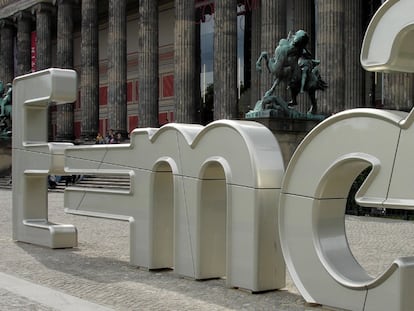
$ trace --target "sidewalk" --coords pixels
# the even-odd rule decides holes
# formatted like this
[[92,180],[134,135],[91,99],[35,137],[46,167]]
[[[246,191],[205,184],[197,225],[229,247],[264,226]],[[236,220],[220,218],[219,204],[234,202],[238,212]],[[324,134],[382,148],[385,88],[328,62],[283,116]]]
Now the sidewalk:
[[[286,289],[258,294],[251,294],[241,290],[225,288],[224,280],[193,281],[179,277],[169,270],[154,271],[150,272],[138,269],[129,265],[129,241],[128,224],[123,222],[63,214],[63,193],[49,193],[49,217],[51,221],[72,224],[78,227],[78,248],[54,250],[28,244],[14,242],[11,237],[12,190],[0,190],[0,310],[181,310],[287,310],[291,311],[302,310],[312,311],[329,309],[307,305],[288,276]],[[367,217],[347,217],[346,225],[350,244],[356,257],[369,273],[376,275],[380,273],[397,257],[414,255],[414,223]]]

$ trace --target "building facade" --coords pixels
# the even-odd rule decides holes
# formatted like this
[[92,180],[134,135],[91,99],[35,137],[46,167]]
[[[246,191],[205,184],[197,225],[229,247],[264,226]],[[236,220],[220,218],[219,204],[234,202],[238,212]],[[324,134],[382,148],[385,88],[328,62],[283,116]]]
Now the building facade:
[[[373,107],[389,109],[410,110],[413,102],[414,81],[411,74],[375,74],[365,72],[360,65],[359,56],[365,30],[372,16],[381,4],[382,0],[233,0],[31,0],[0,0],[0,80],[6,83],[23,74],[51,67],[68,68],[78,71],[79,94],[76,103],[50,107],[50,128],[51,140],[62,141],[93,141],[97,134],[111,129],[125,136],[135,127],[157,127],[168,122],[203,123],[222,118],[241,119],[271,85],[272,77],[264,70],[260,73],[256,71],[256,60],[262,50],[273,54],[279,40],[300,29],[307,31],[311,39],[308,48],[316,59],[321,60],[320,69],[323,78],[329,85],[327,91],[318,93],[319,113],[329,115],[347,109],[359,107]],[[304,113],[308,107],[308,99],[301,94],[298,109]],[[285,86],[280,86],[278,93],[286,95]]]

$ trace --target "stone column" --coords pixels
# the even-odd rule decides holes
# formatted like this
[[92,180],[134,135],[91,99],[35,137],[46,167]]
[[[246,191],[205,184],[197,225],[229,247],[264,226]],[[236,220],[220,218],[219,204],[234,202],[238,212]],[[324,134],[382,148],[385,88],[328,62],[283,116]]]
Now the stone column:
[[73,8],[74,0],[57,0],[57,61],[57,65],[59,68],[72,69],[73,67],[73,27],[74,29],[73,20]]
[[158,21],[159,17],[158,8],[158,0],[139,0],[139,40],[138,63],[139,102],[138,105],[138,127],[159,127],[158,116],[159,108],[158,104],[159,94],[159,58]]
[[17,42],[16,49],[17,47],[16,56],[17,65],[16,68],[16,77],[31,72],[31,42],[32,20],[32,16],[29,12],[21,11],[14,15],[14,19],[17,24]]
[[0,81],[3,81],[4,85],[8,83],[12,83],[14,78],[14,63],[13,46],[14,26],[11,20],[7,19],[0,19],[0,46],[2,47],[0,51]]
[[[286,20],[286,0],[261,0],[261,17],[262,21],[261,30],[261,50],[269,52],[272,57],[280,39],[287,37]],[[261,84],[260,91],[262,97],[267,89],[270,89],[273,83],[273,79],[267,70],[263,61],[262,65]],[[286,86],[281,83],[276,92],[284,98]]]
[[328,115],[344,110],[345,90],[344,86],[345,84],[345,68],[344,35],[344,1],[340,0],[315,0],[317,16],[316,39],[317,43],[316,50],[316,57],[321,60],[320,70],[323,79],[328,83],[329,87],[323,92],[317,93],[318,101],[318,113]]
[[310,40],[307,48],[313,53],[314,51],[314,31],[313,27],[314,23],[314,17],[313,15],[314,11],[314,7],[313,0],[292,0],[293,11],[292,9],[293,17],[293,29],[288,30],[294,32],[301,29],[307,32],[309,36]]
[[116,132],[120,132],[125,139],[128,131],[127,126],[127,59],[126,30],[126,0],[109,0],[109,8],[108,12],[109,16],[108,47],[108,116],[109,128],[113,129]]
[[[259,11],[253,5],[249,7],[245,4],[244,21],[244,27],[241,23],[239,26],[239,17],[238,20],[238,29],[239,27],[243,28],[244,35],[243,36],[243,45],[242,47],[244,56],[240,61],[243,62],[242,69],[239,74],[240,79],[243,79],[243,84],[239,87],[243,86],[240,91],[241,91],[240,96],[243,96],[243,93],[250,89],[251,85],[251,69],[252,59],[256,58],[256,54],[252,56],[252,31],[251,33],[252,25],[252,11]],[[242,81],[237,81],[238,85]],[[239,55],[237,55],[238,61],[239,62]],[[239,107],[240,110],[240,104]]]
[[196,76],[200,72],[196,65],[196,38],[195,9],[193,0],[175,0],[175,30],[174,67],[175,71],[174,80],[175,110],[175,121],[181,123],[196,123],[196,113],[195,108],[200,95],[196,93],[197,88],[195,84],[198,80]]
[[383,73],[383,95],[383,109],[389,109],[406,111],[410,111],[413,106],[414,92],[413,90],[414,86],[414,75],[411,73]]
[[37,71],[49,68],[52,66],[52,50],[51,46],[52,40],[51,35],[52,37],[52,15],[54,8],[51,4],[47,3],[39,3],[33,7],[33,12],[36,16],[36,69]]
[[[57,67],[68,69],[73,69],[73,0],[59,0],[56,2],[57,6]],[[65,104],[57,105],[56,120],[56,140],[61,141],[73,141],[74,137],[74,130],[73,126],[74,120],[73,103],[69,103]]]
[[251,65],[251,97],[250,108],[253,109],[256,103],[263,96],[260,84],[260,73],[256,69],[256,61],[260,55],[261,51],[261,7],[257,7],[252,11],[251,34],[251,51],[252,57],[250,67]]
[[81,92],[80,97],[82,114],[81,127],[81,138],[85,141],[94,141],[99,129],[99,63],[98,28],[98,0],[83,0],[81,3],[82,20],[81,25]]
[[345,109],[349,109],[366,106],[365,101],[365,72],[360,63],[360,56],[364,32],[364,2],[359,0],[350,0],[344,1],[345,7],[344,26],[344,33],[345,70],[345,89],[344,93],[345,97],[344,101]]
[[[308,33],[310,39],[309,43],[307,47],[310,52],[314,55],[315,48],[314,31],[314,5],[313,0],[293,0],[291,6],[292,4],[292,29],[287,29],[293,33],[301,29]],[[297,98],[298,106],[294,108],[302,113],[306,113],[309,109],[311,105],[311,102],[307,94],[300,94]]]
[[[54,8],[51,4],[47,3],[39,3],[32,8],[32,12],[36,17],[36,71],[38,71],[52,67],[52,50],[51,46],[52,40],[51,35],[52,37],[52,15]],[[53,134],[52,119],[52,110],[49,106],[49,142],[54,140]]]
[[194,122],[201,124],[202,122],[205,111],[203,105],[201,93],[201,56],[201,41],[201,23],[198,22],[194,24],[195,32],[195,56],[194,54],[195,61],[195,65],[194,85],[195,106],[194,111],[195,115],[194,118]]
[[231,0],[215,1],[214,51],[214,120],[223,119],[233,119],[238,117],[237,82],[237,9],[236,2]]

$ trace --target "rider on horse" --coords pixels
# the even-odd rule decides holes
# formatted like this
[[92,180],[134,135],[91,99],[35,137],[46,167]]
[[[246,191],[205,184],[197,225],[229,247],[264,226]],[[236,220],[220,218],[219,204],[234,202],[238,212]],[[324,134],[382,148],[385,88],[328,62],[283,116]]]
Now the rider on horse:
[[265,58],[268,71],[275,76],[275,80],[271,88],[265,92],[265,96],[271,96],[280,81],[285,81],[291,92],[292,99],[289,105],[297,105],[296,98],[299,93],[308,92],[312,105],[309,112],[315,114],[316,112],[316,103],[315,90],[324,90],[328,85],[323,81],[317,68],[320,62],[319,60],[314,60],[311,54],[306,47],[309,41],[309,36],[304,30],[298,30],[293,36],[289,35],[287,39],[281,39],[274,53],[274,57],[269,58],[267,52],[262,52],[256,63],[257,70],[261,71],[261,60]]

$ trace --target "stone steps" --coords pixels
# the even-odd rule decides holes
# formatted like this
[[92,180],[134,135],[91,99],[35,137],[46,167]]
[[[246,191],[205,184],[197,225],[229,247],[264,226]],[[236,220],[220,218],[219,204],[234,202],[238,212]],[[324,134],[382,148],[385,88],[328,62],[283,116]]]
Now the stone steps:
[[1,176],[0,179],[0,189],[12,189],[12,187],[11,176]]
[[[68,186],[74,186],[83,188],[94,189],[122,190],[126,191],[130,189],[130,180],[128,176],[122,175],[84,175],[73,184],[69,182]],[[0,177],[0,189],[12,189],[11,176]],[[66,183],[63,179],[56,184],[56,188],[49,189],[50,192],[63,192],[66,187]]]
[[130,181],[129,176],[121,175],[86,175],[88,176],[83,176],[80,180],[75,183],[76,187],[93,188],[113,190],[130,190]]

